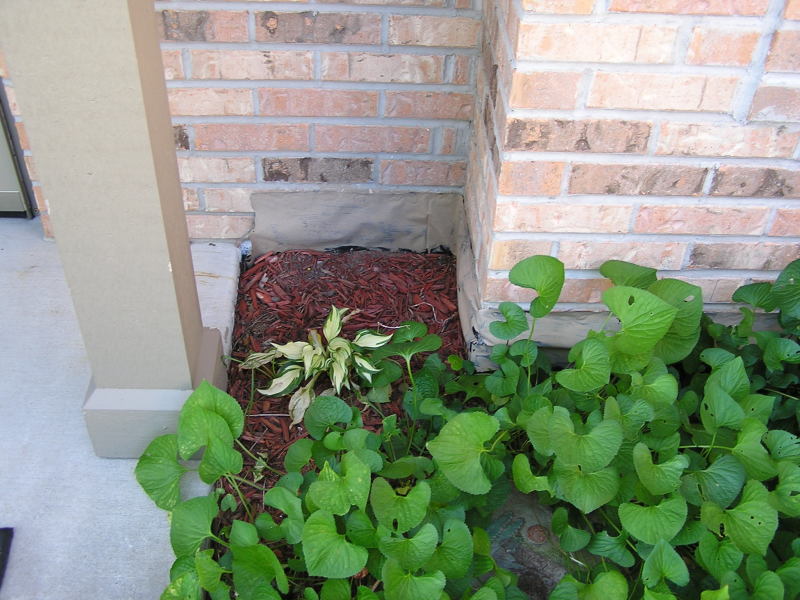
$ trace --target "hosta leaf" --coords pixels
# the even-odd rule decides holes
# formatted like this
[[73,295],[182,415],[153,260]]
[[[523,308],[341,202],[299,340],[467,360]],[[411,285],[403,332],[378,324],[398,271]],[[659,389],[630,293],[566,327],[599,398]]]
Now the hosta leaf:
[[710,532],[706,531],[701,538],[695,552],[695,556],[701,566],[719,582],[727,571],[736,571],[741,563],[744,555],[728,538],[719,539]]
[[562,549],[566,552],[575,552],[582,549],[589,543],[591,536],[589,532],[570,526],[568,520],[568,512],[563,506],[556,509],[553,513],[551,520],[551,529],[559,538],[559,543]]
[[787,461],[778,463],[778,472],[779,482],[771,494],[771,498],[773,502],[773,506],[782,513],[790,517],[800,517],[800,466]]
[[588,433],[584,434],[575,434],[574,425],[567,410],[562,407],[555,407],[549,424],[551,444],[560,462],[565,465],[577,465],[584,471],[589,473],[597,471],[608,465],[617,454],[623,439],[622,428],[618,421],[610,420],[603,420]]
[[147,494],[155,503],[158,507],[170,511],[180,502],[180,479],[187,470],[177,460],[178,447],[176,434],[167,434],[155,438],[147,447],[138,461],[135,470],[135,475],[137,480]]
[[660,464],[653,464],[650,451],[646,445],[640,442],[635,445],[633,452],[633,461],[636,472],[641,482],[649,492],[655,495],[661,495],[668,494],[677,490],[681,483],[680,478],[683,472],[689,465],[689,460],[686,456],[679,454]]
[[365,566],[368,556],[367,549],[350,543],[346,540],[344,535],[338,533],[336,523],[332,514],[323,510],[318,510],[308,517],[303,528],[303,553],[309,575],[336,579],[349,577],[357,573]]
[[772,293],[777,305],[785,315],[795,319],[800,318],[800,260],[795,260],[785,267],[778,277],[773,286]]
[[303,421],[304,425],[312,437],[318,440],[322,439],[328,428],[338,423],[345,423],[349,422],[352,416],[352,412],[349,406],[342,400],[333,396],[318,396],[314,400],[306,412]]
[[403,533],[417,526],[424,518],[430,501],[431,489],[426,481],[418,481],[414,487],[409,490],[405,496],[398,495],[392,487],[385,479],[378,477],[373,482],[370,497],[370,503],[376,518],[380,524],[399,533]]
[[614,538],[604,531],[600,531],[593,536],[586,549],[593,554],[607,558],[623,567],[629,568],[634,565],[635,561],[633,554],[628,549],[625,542],[627,536],[620,535]]
[[346,453],[342,458],[342,469],[343,475],[339,475],[330,467],[329,463],[325,463],[317,479],[309,486],[308,499],[317,507],[337,515],[345,515],[353,504],[361,509],[365,508],[369,493],[371,478],[371,469],[351,451]]
[[499,339],[504,340],[509,340],[516,337],[528,329],[528,322],[524,312],[516,303],[510,302],[501,302],[498,308],[505,320],[503,321],[492,321],[489,325],[490,332]]
[[771,571],[765,571],[758,576],[754,583],[752,596],[750,596],[751,600],[783,600],[784,596],[784,585],[780,577],[775,573]]
[[601,341],[589,338],[573,347],[569,355],[569,361],[575,363],[575,368],[565,369],[556,373],[556,380],[565,387],[575,392],[587,392],[595,390],[608,383],[610,375],[610,356],[607,346]]
[[763,440],[769,450],[771,456],[776,460],[787,460],[800,465],[800,437],[797,436],[787,431],[774,429],[767,432]]
[[738,496],[746,479],[746,473],[744,468],[736,458],[730,455],[721,455],[714,463],[704,470],[693,473],[705,499],[715,503],[724,508],[728,507]]
[[800,362],[800,345],[788,338],[774,338],[768,342],[763,355],[764,364],[771,370],[783,370],[783,362],[794,364]]
[[762,484],[754,480],[749,480],[744,488],[740,502],[736,507],[723,511],[713,504],[705,503],[702,508],[702,515],[704,523],[716,533],[720,534],[723,528],[725,533],[742,552],[750,554],[764,555],[775,533],[778,523],[777,511],[769,504],[769,493]]
[[660,540],[670,540],[681,530],[686,520],[688,512],[686,501],[680,495],[662,500],[659,504],[652,506],[642,506],[629,503],[624,503],[619,506],[619,517],[624,529],[636,538],[648,544],[654,545]]
[[700,287],[675,279],[663,279],[652,284],[646,289],[678,310],[674,320],[664,336],[656,345],[653,353],[667,364],[671,364],[684,359],[690,354],[696,345],[701,331],[700,322],[703,312],[702,291]]
[[397,561],[387,558],[382,571],[382,578],[384,586],[384,593],[386,600],[436,599],[440,597],[446,582],[444,574],[440,571],[420,576],[416,576],[412,573],[403,569]]
[[530,311],[532,317],[537,318],[545,316],[553,309],[561,293],[565,279],[563,263],[557,259],[549,256],[537,255],[522,260],[512,267],[509,276],[509,280],[512,284],[522,287],[536,290],[539,296],[531,302]]
[[741,406],[727,393],[718,385],[710,383],[705,386],[704,396],[700,405],[700,414],[703,427],[709,432],[714,433],[723,427],[738,430],[741,426],[745,414]]
[[648,588],[654,588],[666,579],[681,587],[689,583],[689,573],[686,565],[674,548],[664,539],[659,539],[644,563],[641,576],[642,580]]
[[527,456],[523,454],[517,454],[514,458],[512,465],[512,475],[515,486],[519,491],[527,494],[536,491],[551,491],[547,476],[534,476],[532,472],[529,460]]
[[283,533],[287,542],[291,544],[295,544],[300,542],[302,535],[302,529],[304,520],[301,502],[300,498],[288,490],[282,487],[274,487],[265,492],[263,500],[264,504],[282,511],[286,516],[278,526]]
[[553,468],[556,479],[556,490],[566,500],[585,513],[589,513],[612,500],[616,495],[619,488],[619,476],[615,468],[608,467],[593,473],[584,472],[578,466],[563,465],[557,460]]
[[218,512],[218,507],[214,496],[210,495],[190,499],[179,504],[173,509],[171,517],[170,540],[175,556],[192,555],[197,551],[204,540],[211,535],[211,524]]
[[603,301],[620,321],[621,327],[619,332],[615,337],[615,345],[618,350],[626,354],[637,354],[651,351],[669,329],[677,313],[677,310],[650,292],[636,288],[623,286],[615,286],[603,292]]
[[761,440],[767,430],[765,425],[754,419],[744,419],[732,453],[743,465],[749,477],[761,481],[774,477],[777,473],[775,465],[766,448],[761,444]]
[[278,600],[281,598],[270,585],[274,579],[279,590],[284,593],[288,593],[288,582],[282,566],[270,548],[262,545],[253,545],[251,546],[232,546],[233,558],[232,568],[234,585],[238,598],[245,600]]
[[655,283],[657,279],[657,272],[655,268],[645,267],[628,262],[619,260],[607,260],[600,267],[600,273],[605,277],[609,279],[617,286],[627,286],[644,289]]
[[427,443],[427,447],[436,462],[450,482],[462,491],[473,494],[485,494],[492,486],[481,464],[481,455],[486,452],[485,443],[491,439],[499,428],[499,422],[492,416],[478,412],[460,414],[444,425],[436,438]]
[[428,563],[428,571],[440,571],[449,579],[457,579],[466,575],[472,562],[473,552],[473,541],[468,526],[460,520],[450,519],[445,522],[443,529],[443,538],[441,544],[437,547]]
[[427,563],[433,554],[438,542],[438,532],[433,524],[427,523],[412,537],[408,538],[387,536],[380,539],[378,546],[382,553],[389,558],[397,561],[402,568],[412,571],[420,568]]
[[754,307],[758,307],[770,312],[776,308],[776,301],[772,294],[772,283],[766,282],[761,282],[745,285],[740,287],[733,293],[732,300],[735,302],[740,302],[749,304]]

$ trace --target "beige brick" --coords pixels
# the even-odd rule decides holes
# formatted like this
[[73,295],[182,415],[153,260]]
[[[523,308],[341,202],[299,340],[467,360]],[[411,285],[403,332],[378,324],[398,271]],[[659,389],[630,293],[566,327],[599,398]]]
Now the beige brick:
[[393,5],[402,6],[440,7],[445,7],[445,0],[318,0],[323,3],[334,4],[376,5],[383,6]]
[[503,162],[500,167],[499,184],[499,193],[503,195],[519,195],[526,196],[557,195],[560,190],[561,181],[565,163],[555,162],[534,161],[536,162]]
[[184,78],[184,74],[182,62],[181,51],[179,50],[162,50],[161,55],[165,80],[175,80]]
[[305,124],[277,125],[273,124],[242,124],[226,123],[224,124],[198,124],[194,126],[195,136],[195,148],[199,150],[220,151],[297,151],[310,150],[309,141],[309,126]]
[[25,125],[23,122],[15,122],[15,125],[19,144],[22,150],[30,150],[30,144]]
[[378,92],[368,91],[327,90],[315,89],[292,89],[264,88],[259,91],[259,114],[271,116],[319,116],[342,117],[364,117],[377,116],[378,110]]
[[768,235],[777,236],[800,236],[800,209],[778,209],[776,212],[776,216]]
[[253,161],[249,158],[177,157],[181,182],[255,182],[255,167]]
[[386,101],[385,116],[401,118],[438,119],[448,119],[469,120],[472,116],[474,101],[474,97],[470,94],[439,92],[416,92],[386,91]]
[[430,129],[415,127],[385,127],[333,125],[317,125],[315,130],[316,140],[315,150],[323,152],[388,152],[411,153],[426,153],[430,151]]
[[[565,303],[599,303],[602,299],[602,293],[612,285],[609,280],[600,278],[580,279],[567,278],[558,301]],[[510,283],[507,279],[490,278],[486,280],[485,295],[485,301],[492,302],[510,301],[515,302],[529,302],[536,297],[537,293],[533,290],[516,286]]]
[[182,188],[182,198],[183,202],[184,210],[189,211],[197,211],[200,209],[200,205],[197,190],[190,188]]
[[669,122],[662,125],[658,146],[657,154],[698,156],[791,158],[800,138],[800,130],[790,130],[785,127],[752,127],[679,123]]
[[751,167],[744,167],[725,165],[718,168],[712,187],[711,194],[717,196],[779,197],[796,198],[800,197],[800,171],[794,171],[786,169]]
[[632,195],[672,195],[695,196],[700,194],[707,169],[680,165],[619,165],[577,164],[573,166],[569,189],[570,194],[609,194]]
[[698,279],[683,276],[678,276],[675,278],[685,281],[690,284],[700,287],[702,291],[702,298],[704,302],[725,303],[731,302],[733,293],[740,287],[746,283],[745,279],[739,278]]
[[769,211],[766,207],[695,206],[694,206],[642,206],[638,213],[634,229],[634,233],[679,234],[734,235],[761,235],[764,231]]
[[495,231],[516,232],[575,233],[624,233],[628,231],[632,207],[621,205],[579,205],[561,203],[533,204],[509,203],[498,204],[495,213]]
[[256,40],[260,42],[275,43],[380,44],[381,16],[376,14],[346,13],[321,13],[309,12],[295,13],[266,11],[256,13]]
[[493,242],[491,249],[491,256],[489,268],[497,270],[508,270],[521,260],[534,255],[549,255],[551,250],[552,243],[548,241],[524,240],[500,240]]
[[629,12],[688,14],[709,15],[730,15],[759,16],[765,14],[770,0],[623,0],[612,0],[609,11]]
[[0,51],[0,78],[8,78],[9,74],[6,61],[5,62],[5,57],[2,51]]
[[411,15],[396,15],[389,18],[389,44],[396,45],[459,47],[476,47],[481,25],[480,20],[463,17],[450,17]]
[[574,23],[541,23],[533,24],[523,23],[520,27],[517,55],[520,59],[583,62],[634,63],[666,63],[671,61],[677,30],[673,27],[618,24]]
[[462,162],[387,160],[383,160],[381,166],[381,183],[389,185],[459,186],[464,185],[466,174],[466,165]]
[[739,80],[733,77],[669,74],[637,73],[601,73],[596,74],[590,93],[588,106],[592,108],[605,108],[647,110],[665,110],[727,112],[731,110],[735,93]]
[[253,209],[250,198],[253,190],[245,188],[206,188],[204,192],[206,211],[211,212],[252,212]]
[[697,243],[692,251],[688,268],[692,269],[696,268],[770,270],[779,271],[792,261],[800,257],[800,245],[793,243],[727,243],[703,244]]
[[514,70],[509,101],[512,108],[543,109],[572,109],[576,106],[578,90],[581,74],[572,72],[544,72],[526,73]]
[[40,214],[47,214],[49,211],[49,206],[42,189],[38,183],[33,183],[32,187],[34,195],[34,202],[37,208],[40,212]]
[[52,223],[49,214],[45,213],[40,213],[39,218],[40,224],[42,228],[43,238],[47,240],[54,240],[54,233]]
[[248,89],[216,88],[209,88],[177,88],[167,89],[170,111],[173,116],[206,116],[253,115],[252,91]]
[[454,65],[452,83],[456,85],[465,85],[469,84],[471,80],[471,76],[473,60],[472,57],[464,55],[456,55],[454,58]]
[[18,117],[22,115],[17,101],[15,89],[10,86],[4,86],[4,90],[11,114]]
[[24,162],[28,177],[32,181],[39,181],[38,172],[34,158],[29,155],[23,157],[23,162]]
[[307,80],[311,78],[312,70],[312,53],[308,51],[293,51],[209,50],[194,50],[192,54],[192,71],[194,79],[270,80],[274,79]]
[[594,0],[523,0],[522,4],[524,11],[532,13],[555,14],[591,14],[593,9]]
[[221,11],[202,11],[162,10],[158,15],[158,22],[162,40],[171,41],[194,42],[248,42],[247,19],[247,12]]
[[664,243],[638,242],[565,241],[560,241],[558,256],[567,269],[598,269],[603,262],[611,259],[622,260],[653,268],[669,270],[680,270],[687,245],[683,243],[672,242]]
[[785,30],[776,32],[773,38],[771,48],[766,63],[766,71],[793,72],[800,72],[800,31],[796,30]]
[[323,80],[405,83],[443,83],[443,73],[444,57],[423,55],[354,53],[334,52],[336,53],[323,53],[321,59],[321,72]]
[[186,216],[190,239],[235,239],[244,238],[252,230],[254,223],[254,217],[250,216],[195,214],[190,214]]
[[700,65],[721,65],[746,66],[751,63],[753,52],[761,35],[760,31],[745,31],[738,29],[722,29],[706,27],[695,27],[687,54],[686,60],[687,64]]
[[645,122],[604,120],[576,121],[545,119],[529,120],[513,119],[507,124],[505,143],[505,150],[571,152],[643,153],[646,149],[650,133],[651,125]]
[[800,89],[771,86],[763,86],[757,90],[751,109],[750,118],[754,120],[775,121],[800,121]]
[[794,20],[800,19],[800,0],[788,0],[785,7],[784,18]]

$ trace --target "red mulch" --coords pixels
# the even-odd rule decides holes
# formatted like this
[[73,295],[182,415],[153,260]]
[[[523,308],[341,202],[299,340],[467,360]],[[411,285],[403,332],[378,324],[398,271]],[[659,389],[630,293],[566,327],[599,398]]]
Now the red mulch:
[[[262,255],[241,275],[233,336],[232,357],[241,361],[250,353],[268,349],[270,342],[281,343],[306,339],[310,328],[320,329],[332,305],[360,310],[343,327],[343,336],[351,339],[356,330],[367,329],[388,333],[405,321],[419,321],[428,325],[429,331],[442,337],[443,345],[439,352],[443,358],[451,354],[464,355],[464,344],[457,311],[457,288],[454,257],[446,254],[424,254],[363,250],[335,253],[306,250],[291,250]],[[269,465],[282,471],[282,459],[287,447],[305,434],[301,426],[290,430],[287,412],[288,397],[273,398],[255,394],[242,439],[254,454],[266,454]],[[250,401],[251,371],[242,371],[233,360],[229,372],[229,391],[245,408]],[[254,487],[242,490],[255,506],[261,506],[260,492]],[[252,460],[246,457],[243,478],[253,480]],[[379,417],[365,414],[365,424],[380,425]],[[260,485],[276,479],[266,471]],[[256,379],[257,387],[266,387],[269,381]]]

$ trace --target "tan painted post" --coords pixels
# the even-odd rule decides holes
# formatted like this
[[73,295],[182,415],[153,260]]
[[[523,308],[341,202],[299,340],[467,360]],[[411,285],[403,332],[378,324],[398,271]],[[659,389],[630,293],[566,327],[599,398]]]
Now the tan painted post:
[[202,378],[219,379],[219,337],[202,328],[190,253],[152,5],[144,0],[33,0],[1,3],[0,44],[7,60],[50,208],[57,243],[94,376],[85,405],[87,425],[97,453],[102,456],[136,456],[149,438],[174,426],[175,414],[194,385]]

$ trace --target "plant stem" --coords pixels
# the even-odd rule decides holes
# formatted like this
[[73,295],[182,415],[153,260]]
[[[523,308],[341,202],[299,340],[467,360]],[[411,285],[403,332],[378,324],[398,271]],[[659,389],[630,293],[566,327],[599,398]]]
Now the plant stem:
[[765,388],[765,392],[766,391],[778,394],[787,398],[795,400],[800,401],[800,398],[797,397],[771,388]]
[[731,447],[720,446],[711,444],[713,445],[686,445],[677,447],[680,449],[709,449],[707,450],[715,449],[731,451],[735,449]]
[[245,411],[245,415],[248,415],[250,412],[254,403],[255,397],[255,370],[251,370],[250,393],[250,397]]
[[491,446],[487,452],[490,453],[494,450],[497,443],[503,439],[508,433],[507,431],[503,431],[496,437]]
[[[244,444],[237,438],[235,441],[244,452],[251,458],[256,462],[260,459],[253,454],[252,454]],[[286,474],[270,466],[262,458],[262,462],[264,462],[264,467],[270,471],[278,475],[283,475]]]
[[225,476],[227,480],[236,492],[247,514],[248,518],[252,521],[253,517],[250,506],[241,491],[235,480],[235,478],[241,479],[246,482],[247,481],[232,474],[226,474]]

